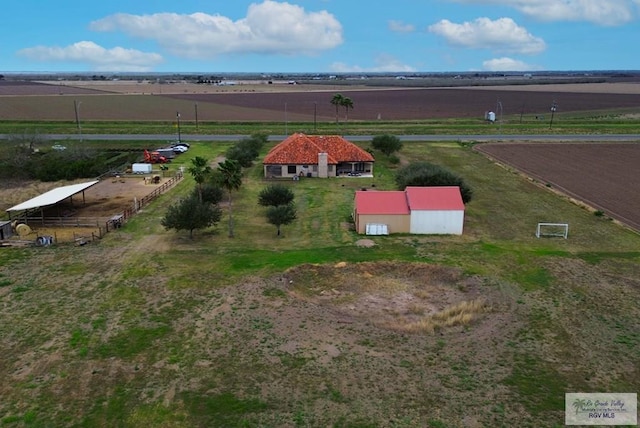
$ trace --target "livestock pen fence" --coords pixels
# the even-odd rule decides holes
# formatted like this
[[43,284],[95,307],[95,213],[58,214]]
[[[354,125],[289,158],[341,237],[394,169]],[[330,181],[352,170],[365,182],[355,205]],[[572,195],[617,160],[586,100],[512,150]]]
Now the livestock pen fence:
[[184,176],[180,170],[171,178],[157,187],[150,193],[139,199],[134,199],[133,206],[125,209],[120,213],[106,217],[85,217],[79,216],[61,217],[37,215],[31,215],[19,220],[37,231],[36,245],[46,246],[55,242],[60,243],[68,243],[73,242],[78,245],[83,245],[103,237],[108,233],[123,226],[127,221],[143,208],[176,185]]
[[160,185],[153,191],[139,200],[134,201],[134,206],[123,211],[122,216],[122,220],[125,221],[137,213],[141,209],[149,204],[158,197],[167,191],[178,183],[184,176],[182,172],[178,171],[175,176],[170,179],[166,182]]

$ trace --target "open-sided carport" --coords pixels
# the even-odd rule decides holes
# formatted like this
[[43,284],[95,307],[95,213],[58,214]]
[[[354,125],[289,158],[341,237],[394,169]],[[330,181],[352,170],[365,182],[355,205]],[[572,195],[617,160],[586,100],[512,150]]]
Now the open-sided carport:
[[6,210],[11,220],[25,218],[31,213],[39,210],[43,218],[44,215],[44,209],[54,205],[68,198],[72,200],[73,196],[82,193],[83,204],[85,201],[85,191],[99,182],[98,180],[60,187],[54,189],[12,207]]

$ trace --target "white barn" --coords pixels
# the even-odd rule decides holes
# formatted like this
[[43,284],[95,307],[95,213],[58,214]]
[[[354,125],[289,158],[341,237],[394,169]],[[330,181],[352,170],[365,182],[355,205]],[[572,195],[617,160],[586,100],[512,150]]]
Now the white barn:
[[416,234],[446,234],[461,235],[463,231],[464,215],[464,205],[458,186],[443,186],[441,187],[407,187],[405,190],[411,213],[410,220],[410,229],[409,233]]

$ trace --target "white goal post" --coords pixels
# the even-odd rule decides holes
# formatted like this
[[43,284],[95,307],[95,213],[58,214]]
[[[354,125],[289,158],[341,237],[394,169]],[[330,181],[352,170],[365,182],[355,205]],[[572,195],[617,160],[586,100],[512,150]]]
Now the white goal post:
[[536,231],[536,237],[539,238],[542,236],[561,237],[567,240],[568,234],[568,223],[546,223],[542,222],[538,223]]

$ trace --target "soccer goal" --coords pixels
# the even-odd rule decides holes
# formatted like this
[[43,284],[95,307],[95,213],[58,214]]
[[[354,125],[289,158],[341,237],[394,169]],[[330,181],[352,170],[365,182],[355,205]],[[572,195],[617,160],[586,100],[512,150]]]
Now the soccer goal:
[[568,234],[568,223],[538,223],[536,231],[536,238],[545,237],[562,237],[567,240]]

